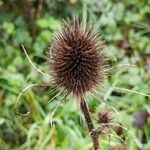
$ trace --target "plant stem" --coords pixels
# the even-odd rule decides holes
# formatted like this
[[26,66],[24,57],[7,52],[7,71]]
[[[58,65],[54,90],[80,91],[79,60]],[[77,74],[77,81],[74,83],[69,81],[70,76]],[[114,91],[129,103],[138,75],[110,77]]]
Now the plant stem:
[[98,150],[99,148],[99,138],[98,134],[95,129],[93,124],[90,112],[87,104],[84,98],[83,97],[80,101],[80,106],[84,115],[86,121],[90,134],[93,141],[93,144],[94,150]]

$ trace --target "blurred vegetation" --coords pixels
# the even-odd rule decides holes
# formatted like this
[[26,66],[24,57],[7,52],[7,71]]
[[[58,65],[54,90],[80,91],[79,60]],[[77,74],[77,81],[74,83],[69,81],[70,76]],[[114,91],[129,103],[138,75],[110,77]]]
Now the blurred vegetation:
[[[147,114],[150,113],[150,21],[150,1],[146,0],[126,0],[122,1],[116,0],[0,0],[0,150],[92,150],[92,143],[87,131],[86,125],[82,116],[77,102],[71,97],[68,98],[66,103],[58,107],[59,101],[63,98],[63,93],[57,90],[51,90],[47,87],[33,87],[22,94],[21,98],[17,101],[18,94],[26,87],[32,84],[49,83],[49,79],[36,71],[25,56],[20,46],[22,43],[26,47],[28,55],[36,66],[45,73],[49,73],[49,69],[46,64],[47,58],[47,53],[45,49],[47,45],[48,41],[52,41],[54,34],[60,27],[62,19],[66,19],[78,14],[82,15],[84,20],[89,19],[92,25],[102,30],[101,34],[107,45],[105,50],[108,57],[108,62],[111,68],[112,68],[106,81],[103,90],[99,91],[100,96],[89,97],[89,104],[94,118],[100,110],[105,109],[109,110],[113,117],[113,122],[123,125],[128,130],[124,130],[117,136],[117,126],[112,126],[110,134],[104,135],[100,137],[101,147],[102,150],[117,150],[117,145],[124,145],[129,150],[150,150],[150,122]],[[58,106],[52,120],[52,114]],[[51,103],[50,101],[54,96],[54,99]],[[49,124],[52,121],[53,126]]]

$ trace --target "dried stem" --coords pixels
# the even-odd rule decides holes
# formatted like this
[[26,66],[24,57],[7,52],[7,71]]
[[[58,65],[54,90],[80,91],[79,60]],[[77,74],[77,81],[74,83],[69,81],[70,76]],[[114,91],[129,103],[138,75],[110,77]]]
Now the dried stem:
[[98,150],[99,148],[99,136],[94,127],[91,116],[88,106],[84,98],[83,97],[80,101],[80,106],[84,115],[86,121],[90,134],[93,141],[93,144],[94,150]]

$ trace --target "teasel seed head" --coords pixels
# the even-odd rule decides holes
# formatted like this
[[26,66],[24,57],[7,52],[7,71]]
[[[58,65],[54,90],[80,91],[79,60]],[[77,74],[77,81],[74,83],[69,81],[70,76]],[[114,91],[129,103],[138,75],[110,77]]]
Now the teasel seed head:
[[110,123],[112,123],[112,118],[113,120],[112,115],[108,110],[101,110],[100,112],[99,110],[98,117],[98,122],[101,126],[101,132],[99,133],[104,134],[105,134],[105,135],[109,133],[110,131]]
[[70,20],[69,22],[64,24],[61,29],[55,37],[53,43],[49,49],[50,49],[50,57],[49,62],[51,73],[53,79],[53,83],[54,87],[59,87],[66,91],[67,93],[71,93],[78,98],[84,97],[88,92],[92,92],[98,89],[99,86],[101,86],[104,79],[106,75],[107,70],[106,63],[106,58],[104,54],[104,43],[99,36],[97,32],[92,29],[88,22],[85,28],[83,26],[82,20],[78,18],[75,18],[72,23]]
[[99,110],[98,117],[99,120],[97,121],[100,123],[106,124],[107,127],[110,122],[111,124],[112,118],[112,117],[111,113],[107,110],[101,110],[100,112]]

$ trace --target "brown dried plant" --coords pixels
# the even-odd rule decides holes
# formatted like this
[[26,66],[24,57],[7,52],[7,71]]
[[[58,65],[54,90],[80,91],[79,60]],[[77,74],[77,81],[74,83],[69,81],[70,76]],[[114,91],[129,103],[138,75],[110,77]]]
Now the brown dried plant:
[[56,88],[61,88],[67,94],[73,94],[77,99],[80,103],[80,106],[83,113],[88,126],[88,128],[92,138],[94,147],[95,150],[99,149],[99,144],[98,133],[96,133],[86,99],[88,93],[94,93],[100,87],[101,87],[107,72],[106,58],[104,52],[104,43],[98,34],[99,33],[90,27],[89,22],[84,29],[83,25],[82,20],[78,18],[75,18],[72,23],[70,20],[69,22],[64,24],[61,29],[55,37],[53,42],[49,48],[49,63],[52,79],[52,86]]

